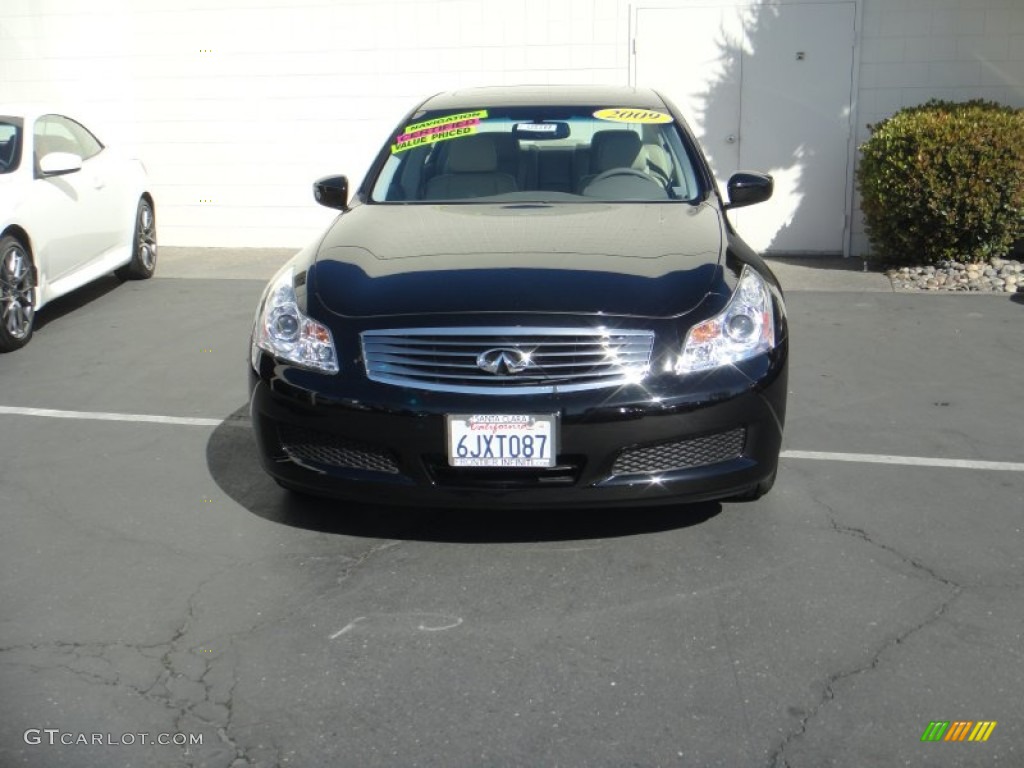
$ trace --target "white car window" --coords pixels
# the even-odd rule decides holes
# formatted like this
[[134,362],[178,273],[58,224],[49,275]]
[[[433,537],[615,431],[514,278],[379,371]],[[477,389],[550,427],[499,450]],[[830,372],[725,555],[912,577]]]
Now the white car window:
[[75,121],[60,115],[47,115],[37,119],[34,127],[35,143],[35,157],[37,164],[41,157],[52,152],[67,152],[78,155],[85,161],[103,150],[103,145],[83,126]]
[[18,168],[20,157],[20,123],[11,122],[9,118],[0,118],[0,174],[10,173]]

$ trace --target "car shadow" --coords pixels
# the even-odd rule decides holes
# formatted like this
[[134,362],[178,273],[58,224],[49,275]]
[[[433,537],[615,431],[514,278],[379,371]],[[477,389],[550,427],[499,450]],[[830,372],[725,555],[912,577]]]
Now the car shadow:
[[71,313],[75,312],[112,292],[124,284],[116,275],[110,274],[49,302],[35,316],[35,331],[39,330]]
[[228,417],[213,431],[207,444],[207,466],[215,482],[231,498],[254,515],[274,523],[317,532],[371,538],[457,543],[518,543],[602,539],[647,534],[698,525],[719,514],[722,508],[717,502],[659,507],[606,510],[462,510],[392,507],[313,498],[287,491],[279,487],[262,469],[248,419],[248,408],[244,405]]

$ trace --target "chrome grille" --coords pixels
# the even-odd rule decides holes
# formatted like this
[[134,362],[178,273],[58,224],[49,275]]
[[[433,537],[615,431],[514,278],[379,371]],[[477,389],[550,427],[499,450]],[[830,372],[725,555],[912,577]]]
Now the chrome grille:
[[[371,380],[406,387],[448,392],[505,395],[568,392],[619,386],[642,379],[649,370],[654,338],[653,332],[644,330],[611,330],[591,328],[459,327],[374,330],[364,331],[361,336],[367,375]],[[511,373],[508,365],[500,365],[497,373],[486,372],[480,361],[500,357],[500,351],[521,362],[524,355],[528,361],[522,371]]]
[[728,431],[685,440],[638,447],[623,451],[616,459],[612,471],[613,475],[643,474],[648,475],[682,469],[705,466],[736,458],[742,455],[746,438],[746,430],[742,427]]

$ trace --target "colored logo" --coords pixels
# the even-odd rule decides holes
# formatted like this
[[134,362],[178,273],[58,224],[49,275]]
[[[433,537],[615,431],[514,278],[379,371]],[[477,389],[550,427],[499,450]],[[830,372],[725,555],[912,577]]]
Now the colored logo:
[[924,742],[951,741],[964,742],[962,741],[981,742],[988,740],[997,724],[997,721],[931,721],[920,738]]

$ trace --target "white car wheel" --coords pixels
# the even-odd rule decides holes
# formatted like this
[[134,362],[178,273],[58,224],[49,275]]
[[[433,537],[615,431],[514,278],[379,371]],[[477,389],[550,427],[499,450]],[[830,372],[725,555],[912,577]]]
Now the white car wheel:
[[35,313],[35,273],[31,258],[27,250],[19,240],[12,236],[5,236],[0,241],[0,352],[12,351],[26,345],[33,334]]
[[127,265],[118,269],[115,274],[122,279],[148,279],[154,275],[157,257],[157,242],[156,235],[155,214],[152,204],[144,198],[139,201],[134,229],[132,259]]

